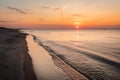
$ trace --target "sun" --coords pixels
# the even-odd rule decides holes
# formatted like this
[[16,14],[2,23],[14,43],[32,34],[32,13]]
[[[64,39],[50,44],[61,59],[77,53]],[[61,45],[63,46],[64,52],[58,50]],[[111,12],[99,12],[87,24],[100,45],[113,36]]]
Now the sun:
[[76,29],[79,29],[79,26],[77,24]]
[[80,22],[74,22],[75,28],[78,29],[79,29]]

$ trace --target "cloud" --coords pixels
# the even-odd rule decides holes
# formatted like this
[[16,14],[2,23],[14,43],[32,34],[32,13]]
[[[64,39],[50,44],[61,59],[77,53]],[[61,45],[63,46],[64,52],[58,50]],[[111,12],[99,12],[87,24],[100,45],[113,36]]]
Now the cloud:
[[12,7],[6,7],[9,9],[13,11],[15,11],[20,14],[28,14],[26,12],[20,9]]
[[48,6],[42,6],[41,9],[50,10],[55,10],[53,11],[61,10],[61,8],[57,7],[56,8]]
[[0,22],[17,22],[15,21],[8,21],[0,20]]
[[71,16],[76,17],[86,17],[84,15],[76,14],[71,14]]
[[62,9],[60,8],[54,8],[55,11],[60,10]]
[[52,8],[48,6],[45,6],[41,7],[41,9],[52,9]]
[[42,9],[51,10],[56,10],[54,11],[61,10],[61,8],[56,8],[48,6],[44,6],[40,8]]
[[41,18],[40,17],[39,21],[44,22],[45,22],[45,19]]

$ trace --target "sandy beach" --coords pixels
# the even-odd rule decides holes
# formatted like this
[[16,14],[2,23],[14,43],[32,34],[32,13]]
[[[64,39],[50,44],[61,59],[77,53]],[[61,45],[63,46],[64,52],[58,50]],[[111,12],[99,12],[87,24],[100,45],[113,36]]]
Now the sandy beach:
[[28,50],[25,39],[26,38],[26,34],[22,33],[20,33],[18,29],[12,29],[4,28],[0,28],[0,80],[37,80],[34,72],[32,64],[32,60],[29,54],[28,55]]

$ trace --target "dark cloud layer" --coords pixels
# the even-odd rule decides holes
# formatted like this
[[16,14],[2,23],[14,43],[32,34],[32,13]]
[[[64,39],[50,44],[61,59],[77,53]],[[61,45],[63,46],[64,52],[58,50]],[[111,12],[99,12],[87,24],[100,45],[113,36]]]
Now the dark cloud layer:
[[61,10],[61,8],[54,8],[54,10]]
[[0,20],[0,22],[17,22],[15,21],[8,21]]
[[48,6],[45,6],[41,7],[41,9],[52,9],[52,8]]
[[28,14],[26,12],[20,9],[12,7],[6,7],[9,9],[13,11],[15,11],[20,14]]

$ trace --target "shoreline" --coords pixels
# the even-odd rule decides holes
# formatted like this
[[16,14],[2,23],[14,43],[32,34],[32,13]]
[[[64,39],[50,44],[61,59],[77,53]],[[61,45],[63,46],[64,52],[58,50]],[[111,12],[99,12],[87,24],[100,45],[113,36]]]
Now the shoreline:
[[32,64],[32,60],[29,54],[28,53],[27,43],[25,39],[26,39],[26,35],[28,34],[22,33],[17,29],[2,28],[1,26],[0,31],[0,38],[1,36],[0,41],[0,80],[37,80],[36,76],[34,72]]
[[29,53],[32,58],[33,63],[33,67],[34,69],[38,80],[74,80],[70,78],[72,77],[67,74],[66,73],[61,67],[59,67],[55,64],[53,59],[49,52],[42,46],[41,46],[36,42],[35,41],[33,38],[33,36],[29,35],[28,35],[26,39],[28,45]]
[[36,36],[32,35],[33,37],[33,38],[37,44],[45,49],[49,54],[52,58],[53,61],[55,65],[63,70],[63,72],[64,72],[73,80],[89,80],[87,77],[80,73],[79,72],[69,65],[62,59],[50,48],[47,46],[45,46],[41,43],[43,42],[37,41],[37,40]]
[[[104,79],[112,80],[116,80],[120,79],[119,72],[118,73],[119,69],[115,65],[110,62],[113,60],[119,61],[119,56],[118,53],[114,54],[113,52],[109,53],[104,53],[105,50],[106,49],[108,49],[108,50],[108,52],[113,51],[116,49],[115,51],[120,47],[113,44],[115,43],[109,42],[109,44],[104,47],[104,45],[105,44],[96,44],[96,43],[100,41],[97,41],[97,39],[101,38],[99,37],[94,40],[90,40],[90,41],[85,39],[85,40],[83,38],[83,42],[84,41],[88,41],[88,44],[84,44],[84,42],[81,45],[82,39],[81,42],[77,42],[79,44],[76,44],[76,42],[73,42],[70,40],[72,40],[68,35],[64,37],[67,38],[69,38],[70,41],[63,40],[60,40],[65,38],[63,37],[60,36],[65,32],[63,31],[57,33],[48,31],[45,32],[33,30],[33,32],[31,31],[26,32],[32,35],[37,43],[41,46],[48,51],[54,60],[52,61],[57,60],[53,63],[58,63],[57,65],[62,68],[63,64],[64,63],[56,62],[58,59],[59,58],[69,65],[74,69],[86,77],[91,80],[95,80],[99,79],[106,80]],[[109,36],[108,33],[104,32],[102,33],[104,34],[108,34],[104,36],[106,38]],[[104,38],[101,37],[102,42],[106,44],[108,42],[104,42],[104,41]],[[110,30],[109,34],[116,34],[116,32],[111,32]],[[68,31],[69,34],[72,33],[71,35],[75,33],[73,32]],[[87,32],[86,36],[82,35],[85,37],[88,37],[89,34]],[[99,35],[101,35],[100,32],[97,32],[96,34],[99,33]],[[109,47],[109,45],[113,45],[113,47]],[[89,50],[90,46],[93,50]],[[92,42],[92,41],[96,41],[97,42],[93,43]],[[93,45],[89,46],[90,43],[93,44]],[[102,49],[103,48],[105,48],[102,53]],[[113,54],[118,56],[118,57],[112,55]],[[106,57],[107,54],[108,56],[108,58],[104,58]],[[84,32],[82,33],[81,31],[81,34],[85,34]],[[113,57],[111,60],[111,54]],[[82,48],[82,47],[86,47],[87,48]],[[115,38],[110,39],[111,40]],[[109,40],[107,39],[105,39],[105,40]],[[97,46],[94,46],[95,44]],[[101,50],[99,50],[100,47]],[[58,56],[58,58],[55,57]],[[117,41],[116,39],[115,41]],[[102,45],[103,47],[101,47]],[[111,48],[113,48],[112,50]],[[117,51],[119,52],[119,50]],[[94,53],[94,57],[93,55]],[[116,59],[114,59],[115,57]],[[117,58],[118,60],[116,60]],[[101,46],[98,46],[99,45]],[[95,50],[97,51],[94,51]],[[65,69],[64,70],[65,72]]]

